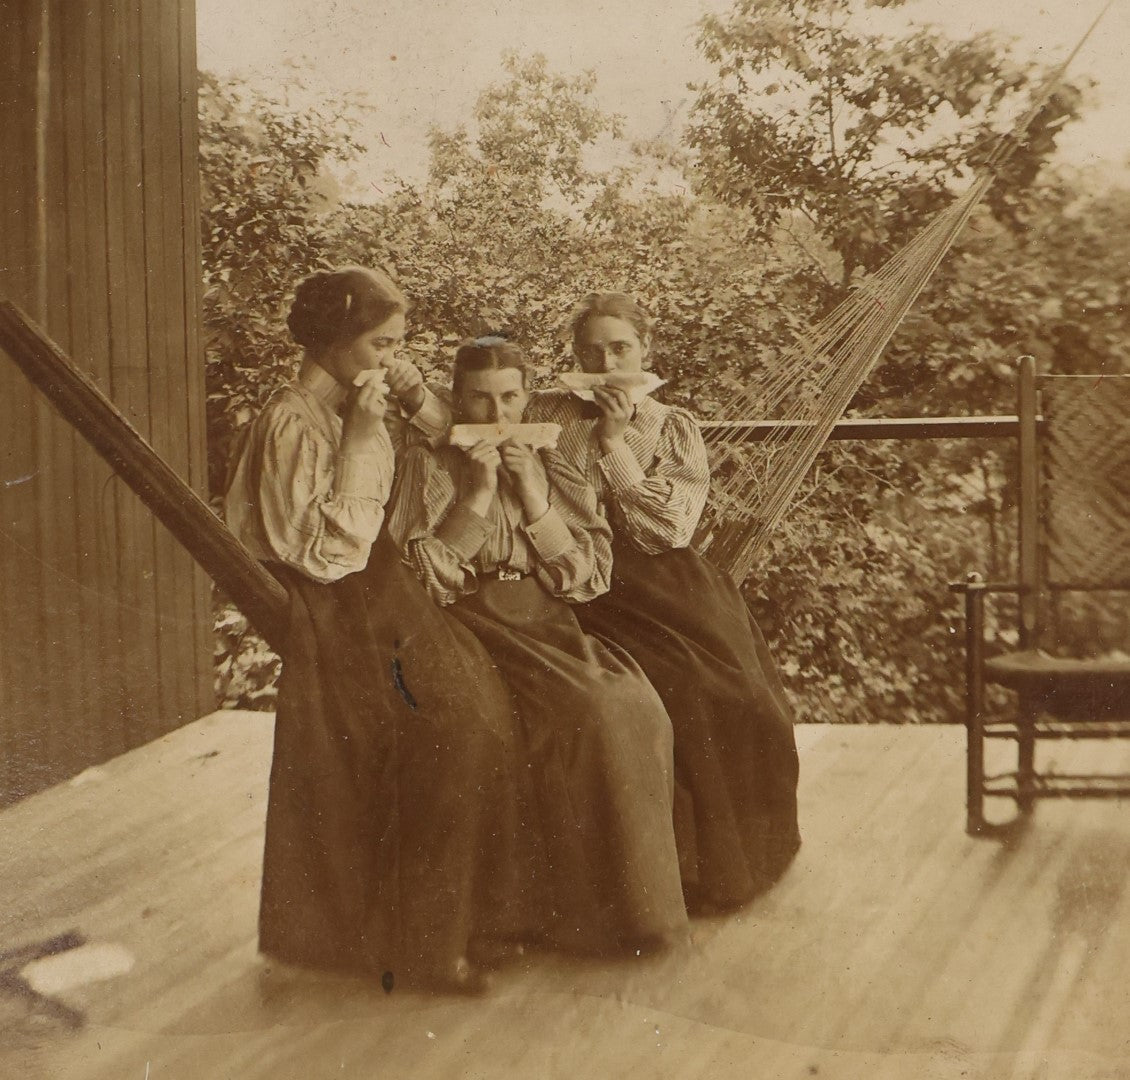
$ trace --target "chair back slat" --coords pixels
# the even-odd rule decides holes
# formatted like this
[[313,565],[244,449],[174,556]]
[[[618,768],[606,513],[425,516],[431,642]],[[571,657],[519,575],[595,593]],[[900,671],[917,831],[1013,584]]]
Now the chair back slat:
[[1040,458],[1043,496],[1045,583],[1051,586],[1070,582],[1092,588],[1130,580],[1130,376],[1039,377],[1040,406],[1045,419]]

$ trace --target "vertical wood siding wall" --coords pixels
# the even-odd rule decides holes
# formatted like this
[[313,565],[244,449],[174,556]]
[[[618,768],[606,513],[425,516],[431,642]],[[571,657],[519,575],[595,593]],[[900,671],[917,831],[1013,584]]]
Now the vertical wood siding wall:
[[[23,306],[91,375],[178,473],[200,492],[206,482],[203,369],[199,337],[199,270],[195,34],[193,0],[0,0],[0,294]],[[152,739],[212,708],[209,586],[206,578],[121,482],[27,385],[8,358],[0,356],[0,804]]]

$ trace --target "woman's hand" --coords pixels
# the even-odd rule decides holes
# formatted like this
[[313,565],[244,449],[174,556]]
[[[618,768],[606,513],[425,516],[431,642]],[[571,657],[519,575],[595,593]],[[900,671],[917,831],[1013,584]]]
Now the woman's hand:
[[370,378],[350,391],[343,420],[343,443],[357,444],[374,440],[382,433],[387,404],[388,386],[381,378]]
[[464,473],[461,500],[467,507],[481,516],[486,516],[497,494],[499,470],[502,460],[498,449],[486,441],[481,440],[465,451],[467,459],[467,468]]
[[628,392],[622,388],[606,385],[593,387],[594,399],[601,411],[602,415],[595,425],[595,433],[602,450],[606,454],[611,452],[623,443],[624,434],[634,414],[635,410]]
[[536,452],[525,446],[504,441],[499,448],[502,466],[510,479],[521,503],[528,522],[536,522],[549,510],[548,494],[549,490],[548,479]]
[[384,370],[389,390],[410,415],[419,411],[425,401],[425,386],[422,374],[409,360],[397,357],[390,361]]

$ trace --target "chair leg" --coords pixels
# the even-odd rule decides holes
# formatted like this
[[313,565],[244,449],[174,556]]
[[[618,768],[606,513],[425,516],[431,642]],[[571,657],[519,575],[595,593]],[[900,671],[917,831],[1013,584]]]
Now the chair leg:
[[967,782],[966,805],[966,832],[971,835],[979,835],[985,829],[984,803],[983,736],[979,726],[967,725]]
[[970,590],[966,595],[966,833],[976,835],[984,831],[984,707],[983,642],[984,607],[983,592]]
[[1021,693],[1019,697],[1017,719],[1018,730],[1017,745],[1017,770],[1018,792],[1017,801],[1018,811],[1022,814],[1029,814],[1033,810],[1036,795],[1035,772],[1035,730],[1036,710],[1025,694]]

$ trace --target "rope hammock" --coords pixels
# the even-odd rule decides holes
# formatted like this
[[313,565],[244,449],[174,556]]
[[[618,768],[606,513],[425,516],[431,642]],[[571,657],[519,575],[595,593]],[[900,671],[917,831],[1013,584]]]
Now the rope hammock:
[[[805,477],[837,421],[875,365],[894,332],[943,259],[992,184],[999,168],[1007,161],[1060,82],[1066,70],[1106,12],[1108,3],[1064,61],[1049,75],[1012,131],[1000,137],[968,189],[878,270],[851,287],[846,299],[794,343],[763,382],[736,391],[720,411],[727,421],[713,426],[705,433],[714,477],[710,503],[695,544],[740,584],[754,568],[771,534],[793,503]],[[742,446],[747,421],[768,418],[775,420],[756,460]]]

